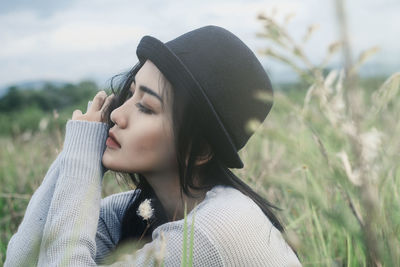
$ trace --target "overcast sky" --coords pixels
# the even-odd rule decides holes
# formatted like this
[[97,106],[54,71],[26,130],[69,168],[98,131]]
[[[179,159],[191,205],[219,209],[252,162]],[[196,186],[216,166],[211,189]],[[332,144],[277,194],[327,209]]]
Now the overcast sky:
[[[256,19],[258,13],[270,14],[275,7],[277,14],[277,19],[281,19],[289,13],[296,14],[287,28],[299,41],[309,24],[318,24],[319,28],[307,44],[306,51],[313,62],[320,62],[328,44],[338,39],[334,4],[334,0],[272,0],[268,1],[244,0],[161,1],[157,0],[138,1],[124,0],[77,0],[64,1],[42,0],[0,1],[0,87],[20,82],[44,79],[75,82],[84,79],[93,79],[101,86],[105,86],[113,75],[128,69],[137,62],[136,47],[142,36],[151,35],[165,42],[193,29],[211,24],[221,26],[231,31],[245,42],[254,52],[266,46],[265,40],[257,39],[255,34],[262,31],[262,23]],[[381,50],[370,59],[365,71],[371,73],[393,72],[400,69],[400,0],[350,0],[347,5],[354,55],[377,44]],[[273,81],[284,81],[293,78],[293,71],[274,61],[261,56],[259,58],[270,74]]]

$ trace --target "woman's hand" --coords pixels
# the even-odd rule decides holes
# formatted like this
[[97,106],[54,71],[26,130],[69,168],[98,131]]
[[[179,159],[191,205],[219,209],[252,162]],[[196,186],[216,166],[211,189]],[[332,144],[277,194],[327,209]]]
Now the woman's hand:
[[104,122],[102,119],[102,113],[105,108],[109,105],[109,103],[114,95],[114,94],[107,96],[106,92],[103,90],[96,94],[91,105],[85,114],[82,114],[81,110],[77,109],[73,111],[72,118],[72,120],[80,120],[89,121],[100,122]]

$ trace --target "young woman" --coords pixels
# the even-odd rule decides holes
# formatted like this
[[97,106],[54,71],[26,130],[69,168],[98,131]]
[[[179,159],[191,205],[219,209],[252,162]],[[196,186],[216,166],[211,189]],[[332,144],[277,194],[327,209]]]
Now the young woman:
[[[182,261],[183,249],[184,231],[184,211],[186,206],[189,230],[194,218],[193,266],[301,266],[295,253],[280,234],[285,230],[270,208],[275,208],[231,172],[228,168],[242,168],[243,164],[238,153],[253,133],[246,128],[250,119],[264,120],[272,107],[272,91],[269,78],[255,55],[238,37],[221,27],[210,25],[193,30],[165,43],[151,36],[143,36],[136,50],[139,61],[124,77],[117,90],[109,96],[103,91],[96,95],[86,114],[76,109],[67,124],[63,150],[49,169],[40,187],[36,190],[29,203],[23,220],[8,244],[5,266],[98,266],[112,252],[130,241],[144,240],[145,244],[129,258],[116,262],[113,266],[149,266],[161,262],[166,266],[179,266]],[[101,189],[103,176],[107,169],[128,174],[136,186],[135,190],[112,195],[101,200]],[[268,101],[256,97],[263,93],[271,97]]]

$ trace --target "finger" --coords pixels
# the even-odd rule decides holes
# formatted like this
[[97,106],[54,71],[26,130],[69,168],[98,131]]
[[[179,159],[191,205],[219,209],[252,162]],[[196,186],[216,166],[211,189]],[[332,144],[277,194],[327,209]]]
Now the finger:
[[108,107],[108,106],[112,100],[114,96],[114,93],[112,93],[112,94],[108,96],[104,102],[104,103],[101,109],[102,110]]
[[106,92],[103,90],[99,92],[98,92],[95,97],[94,96],[93,102],[90,108],[92,110],[98,111],[102,106],[107,96]]
[[83,114],[82,113],[79,109],[75,110],[74,110],[72,115],[72,119],[74,119],[79,116]]

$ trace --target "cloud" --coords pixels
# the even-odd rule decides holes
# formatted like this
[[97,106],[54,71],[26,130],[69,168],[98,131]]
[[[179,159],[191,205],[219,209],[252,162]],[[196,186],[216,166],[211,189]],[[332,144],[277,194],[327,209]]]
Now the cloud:
[[13,1],[0,1],[0,15],[14,13],[24,11],[33,11],[41,17],[45,18],[50,16],[56,12],[61,11],[59,10],[64,10],[68,7],[73,5],[74,1],[75,0],[65,1],[41,0],[37,0],[33,1],[29,0],[17,0]]
[[122,44],[128,43],[138,39],[141,36],[145,34],[144,29],[137,26],[117,25],[108,24],[104,22],[97,23],[89,22],[82,22],[78,23],[67,23],[48,35],[49,39],[49,45],[61,51],[89,51],[93,49],[112,49],[117,47]]
[[[53,79],[78,80],[84,77],[95,77],[103,80],[132,66],[137,60],[136,47],[142,35],[151,35],[163,41],[167,41],[195,28],[210,24],[219,25],[231,31],[240,38],[254,51],[267,45],[267,41],[256,38],[256,33],[263,30],[262,23],[255,18],[261,12],[270,15],[276,7],[277,19],[282,20],[289,13],[297,14],[287,28],[298,42],[305,33],[306,27],[312,23],[317,23],[321,26],[305,46],[305,50],[313,62],[319,62],[326,51],[327,45],[338,39],[333,2],[328,3],[315,0],[305,0],[300,3],[294,0],[248,1],[214,1],[210,0],[198,1],[165,1],[153,0],[138,2],[127,0],[52,1],[48,0],[26,1],[1,1],[0,6],[0,33],[0,86],[24,79]],[[400,9],[394,0],[384,0],[387,5],[381,3],[377,5],[371,0],[367,1],[355,0],[349,3],[349,22],[351,26],[351,35],[354,46],[354,54],[365,48],[377,44],[383,47],[378,57],[385,58],[384,63],[400,66],[396,61],[400,45],[397,13]],[[292,71],[282,64],[259,57],[274,77]]]

